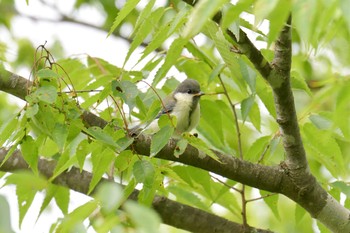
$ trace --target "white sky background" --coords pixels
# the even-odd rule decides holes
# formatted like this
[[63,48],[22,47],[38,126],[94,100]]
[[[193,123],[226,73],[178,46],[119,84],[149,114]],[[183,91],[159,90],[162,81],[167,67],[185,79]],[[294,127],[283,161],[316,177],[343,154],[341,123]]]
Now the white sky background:
[[[41,21],[34,21],[24,17],[16,17],[13,21],[12,27],[15,38],[27,38],[31,40],[35,46],[43,44],[47,41],[48,48],[54,41],[54,38],[58,38],[61,42],[67,56],[72,56],[86,54],[104,59],[113,64],[119,66],[123,65],[125,54],[126,56],[129,44],[125,41],[112,36],[107,38],[107,33],[79,25],[68,23],[56,23]],[[36,221],[44,196],[38,192],[33,203],[25,217],[20,230],[18,228],[18,212],[17,199],[14,186],[7,186],[0,189],[0,195],[4,195],[7,199],[10,206],[12,226],[16,233],[30,233],[35,232],[40,233],[44,233],[48,232],[50,227],[57,219],[63,216],[58,208],[55,204],[51,203],[48,208],[40,217],[36,223]],[[24,0],[17,0],[16,4],[19,11],[26,15],[34,16],[40,18],[57,19],[59,16],[52,9],[45,7],[38,1],[30,0],[28,7]],[[99,26],[103,21],[103,16],[92,7],[84,7],[80,10],[74,12],[81,20]],[[72,191],[69,212],[89,200],[86,196]],[[62,13],[71,14],[73,7],[73,1],[50,1],[57,5]],[[8,55],[9,59],[13,58],[17,52],[14,44],[8,43],[9,48]],[[4,31],[0,30],[1,37],[0,39],[7,43],[7,40],[11,40],[9,35]],[[29,70],[20,70],[19,74],[25,77],[29,76]],[[185,77],[177,73],[176,76],[183,80]],[[200,38],[196,38],[196,42],[200,44]],[[140,54],[141,50],[136,50],[135,54]],[[175,72],[175,69],[169,72]]]

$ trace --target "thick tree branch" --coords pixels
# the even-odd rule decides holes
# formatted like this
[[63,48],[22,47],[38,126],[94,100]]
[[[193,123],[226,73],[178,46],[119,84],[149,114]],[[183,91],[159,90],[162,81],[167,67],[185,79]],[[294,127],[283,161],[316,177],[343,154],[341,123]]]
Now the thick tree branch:
[[[314,177],[309,173],[305,173],[300,177],[296,177],[292,175],[290,169],[286,166],[266,166],[255,164],[227,155],[215,152],[221,162],[221,164],[207,156],[204,159],[200,158],[198,150],[192,146],[188,146],[184,153],[178,158],[174,157],[174,152],[176,144],[174,140],[170,140],[168,144],[156,155],[157,158],[179,162],[206,170],[250,186],[260,189],[283,194],[293,200],[304,208],[314,217],[318,219],[328,227],[336,232],[350,232],[350,219],[349,221],[350,212],[335,200],[319,185]],[[8,71],[2,70],[0,73],[0,90],[5,91],[22,99],[27,95],[27,88],[32,84],[25,79]],[[150,136],[140,135],[134,142],[131,147],[135,152],[141,155],[149,156],[151,140]],[[96,126],[103,127],[107,125],[107,122],[92,113],[84,112],[82,119],[86,126]],[[332,212],[333,219],[329,219],[329,212]],[[306,182],[301,184],[302,181]]]
[[[205,233],[218,232],[244,232],[248,229],[243,228],[241,224],[235,223],[215,215],[187,205],[176,202],[164,197],[159,196],[155,196],[152,205],[162,218],[164,223],[172,226],[193,232],[201,232]],[[92,177],[92,173],[83,170],[82,172],[77,168],[73,167],[68,171],[64,172],[54,179],[52,183],[62,186],[67,187],[73,190],[87,195]],[[28,165],[23,158],[20,151],[16,150],[6,162],[0,168],[1,171],[10,172],[14,172],[18,170],[25,170],[30,169]],[[49,161],[45,159],[39,159],[38,164],[38,169],[42,175],[48,178],[52,177],[56,165],[56,161]],[[271,233],[271,231],[249,227],[249,232]],[[8,151],[0,148],[0,163],[2,163]],[[139,191],[135,189],[128,199],[137,200]],[[100,183],[105,182],[112,182],[105,179],[101,179]]]

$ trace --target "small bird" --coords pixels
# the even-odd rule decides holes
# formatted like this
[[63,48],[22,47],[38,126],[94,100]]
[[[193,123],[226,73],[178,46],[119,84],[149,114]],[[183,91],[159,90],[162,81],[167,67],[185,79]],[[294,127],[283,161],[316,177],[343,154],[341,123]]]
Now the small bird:
[[[152,134],[159,131],[158,120],[160,116],[165,114],[169,114],[177,117],[177,122],[174,133],[173,138],[179,138],[183,132],[189,132],[196,127],[199,122],[200,116],[200,107],[199,103],[200,97],[205,93],[201,92],[199,83],[195,80],[191,79],[187,79],[180,83],[174,92],[173,92],[163,100],[163,108],[158,114],[154,120],[141,131],[147,134]],[[138,130],[141,126],[137,126],[130,131],[135,133],[134,129]]]

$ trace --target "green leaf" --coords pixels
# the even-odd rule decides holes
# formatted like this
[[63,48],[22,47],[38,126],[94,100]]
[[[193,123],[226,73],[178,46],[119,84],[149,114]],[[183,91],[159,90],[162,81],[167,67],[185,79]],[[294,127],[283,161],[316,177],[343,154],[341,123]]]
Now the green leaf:
[[282,30],[283,26],[285,26],[287,18],[289,15],[291,10],[292,4],[292,0],[278,0],[278,2],[273,11],[270,13],[268,18],[270,23],[269,26],[268,41],[268,45],[270,45],[276,40],[279,35],[280,31]]
[[9,140],[11,134],[13,134],[16,130],[16,129],[19,125],[19,118],[16,116],[12,116],[14,117],[9,117],[9,120],[0,127],[0,145],[2,145],[8,140]]
[[114,151],[107,147],[102,151],[101,152],[102,147],[97,149],[92,152],[91,159],[93,167],[93,176],[90,183],[88,193],[91,193],[102,177],[105,172],[108,172],[111,167],[112,162],[115,158]]
[[119,145],[116,143],[113,137],[101,129],[101,128],[94,126],[85,130],[88,134],[95,138],[96,140],[112,147],[118,150],[120,149]]
[[16,192],[18,201],[19,213],[19,224],[20,226],[28,210],[32,203],[37,192],[42,190],[46,188],[48,184],[46,180],[28,171],[24,171],[16,173],[11,175],[6,178],[6,185],[11,184],[16,184]]
[[197,207],[201,209],[208,210],[208,206],[205,204],[203,202],[198,196],[195,192],[191,192],[183,188],[181,188],[178,186],[176,186],[172,185],[167,188],[172,194],[176,196],[176,199],[187,204],[189,204]]
[[348,31],[350,32],[350,16],[349,12],[350,6],[350,1],[346,0],[339,0],[338,2],[344,18],[346,22],[348,27]]
[[157,213],[152,209],[132,201],[127,201],[123,206],[123,207],[132,221],[135,225],[137,230],[137,232],[150,233],[157,233],[161,231],[159,231],[161,220],[161,219]]
[[0,232],[3,233],[14,233],[14,232],[11,226],[11,217],[9,205],[6,199],[3,195],[0,195],[0,207],[1,211],[0,226]]
[[185,27],[183,31],[182,36],[187,39],[191,38],[201,31],[202,27],[206,24],[206,22],[214,16],[224,4],[228,2],[227,0],[218,0],[214,1],[210,0],[200,0],[194,7],[189,17],[188,22]]
[[129,15],[131,11],[135,9],[136,5],[138,4],[140,0],[127,0],[123,8],[119,11],[117,16],[114,21],[112,26],[108,34],[108,36],[110,36],[123,20]]
[[257,103],[255,102],[254,102],[250,110],[248,116],[249,114],[249,118],[252,123],[256,129],[260,132],[261,119],[260,115],[260,111]]
[[317,114],[313,114],[309,116],[310,121],[319,129],[322,130],[326,130],[331,129],[332,125],[333,124],[331,120],[321,115]]
[[36,74],[40,79],[47,78],[51,78],[51,77],[55,78],[59,78],[59,75],[52,70],[47,68],[39,70],[36,73]]
[[70,199],[70,191],[68,188],[59,186],[56,186],[55,190],[54,191],[54,195],[55,201],[57,205],[60,209],[62,212],[62,213],[66,215],[68,212],[69,203]]
[[306,80],[296,71],[292,71],[291,74],[291,82],[292,88],[303,90],[310,96],[312,96],[312,93],[306,82]]
[[179,142],[178,140],[175,148],[174,155],[177,158],[179,158],[180,155],[184,153],[185,149],[187,148],[188,142],[186,139],[180,139]]
[[83,223],[83,221],[89,217],[98,207],[99,209],[98,202],[94,200],[89,202],[88,202],[80,206],[67,215],[65,217],[57,228],[56,232],[78,232],[74,229],[76,229],[76,227]]
[[349,184],[342,181],[337,181],[332,183],[331,182],[331,186],[338,189],[339,190],[343,193],[349,198],[350,196],[350,186]]
[[35,140],[30,136],[25,136],[21,144],[21,147],[22,155],[25,160],[34,172],[36,174],[38,174],[38,163],[39,153],[38,147]]
[[51,104],[55,102],[57,97],[57,92],[55,87],[51,85],[47,86],[43,86],[38,88],[33,94],[35,96],[40,100],[47,103]]
[[248,152],[246,153],[245,158],[250,161],[257,162],[265,151],[271,139],[271,136],[264,136],[262,137],[261,137],[254,142],[253,143],[249,148]]
[[296,224],[299,224],[302,220],[306,213],[305,209],[304,209],[297,204],[296,203],[295,216],[295,220]]
[[221,63],[219,63],[219,65],[218,63],[212,72],[209,76],[208,81],[208,85],[217,77],[218,77],[223,70],[225,67],[226,69],[226,65]]
[[[86,156],[90,153],[90,151],[89,144],[87,140],[82,140],[84,141],[81,141],[76,150],[76,158],[77,158],[80,170],[81,171],[82,171],[85,161]],[[91,142],[94,143],[96,142]]]
[[124,150],[118,155],[117,156],[115,160],[115,168],[117,168],[117,171],[120,172],[124,171],[125,170],[131,166],[131,162],[134,157],[134,155],[132,151],[130,150]]
[[67,125],[66,124],[56,123],[52,133],[52,137],[53,141],[57,144],[58,148],[62,151],[66,142],[68,136],[69,130]]
[[158,83],[167,73],[169,70],[175,63],[180,56],[182,52],[183,48],[187,42],[188,41],[182,38],[178,38],[174,40],[169,49],[166,56],[165,60],[163,64],[159,69],[156,74],[154,81],[153,80],[154,85]]
[[[264,200],[264,201],[273,213],[278,220],[281,220],[278,208],[278,203],[279,195],[273,195],[262,199]],[[266,195],[271,193],[261,190],[259,190],[261,196],[265,196]]]
[[38,113],[39,109],[39,105],[37,104],[33,104],[29,105],[26,109],[26,117],[28,118],[32,118]]
[[[159,21],[163,14],[164,14],[165,10],[163,7],[159,7],[161,8],[157,8],[154,12],[152,12],[150,16],[146,18],[140,19],[140,23],[141,22],[139,27],[136,26],[134,32],[135,36],[132,41],[130,45],[130,47],[124,61],[123,68],[131,55],[139,46],[150,33],[155,26]],[[143,15],[146,9],[140,12],[142,13]],[[150,3],[155,1],[154,0],[150,2]],[[141,18],[141,14],[140,17],[138,18]]]
[[94,195],[96,199],[100,201],[101,206],[104,213],[111,213],[118,210],[119,207],[122,202],[123,195],[123,191],[121,187],[118,184],[114,183],[102,183],[98,188],[96,194]]
[[[155,50],[161,46],[164,42],[166,40],[178,29],[186,22],[186,17],[188,12],[188,8],[184,7],[172,18],[158,29],[152,40],[145,49],[141,57],[138,62],[138,63],[142,60],[148,55]],[[186,41],[187,43],[187,40],[179,39],[180,40]],[[167,55],[171,52],[169,51],[168,50]],[[172,52],[179,52],[176,50]],[[181,54],[182,49],[182,47],[180,52]]]
[[246,63],[241,60],[239,60],[240,68],[242,75],[244,79],[247,83],[249,86],[252,93],[255,93],[256,91],[256,72],[251,68]]
[[188,133],[184,133],[183,136],[183,138],[187,140],[189,143],[191,145],[199,150],[199,152],[198,156],[201,157],[201,153],[203,153],[208,156],[217,161],[220,162],[219,158],[217,156],[204,141]]
[[248,116],[248,115],[252,108],[254,103],[255,96],[252,95],[242,101],[241,106],[241,112],[243,120],[244,122]]
[[344,166],[344,161],[341,150],[335,139],[333,138],[331,133],[327,131],[317,129],[314,125],[310,123],[306,123],[302,128],[303,138],[304,143],[309,155],[312,155],[317,161],[325,166],[334,177],[342,176],[346,174],[346,169]]
[[174,132],[174,128],[172,126],[168,125],[167,125],[163,127],[157,132],[152,136],[152,139],[150,151],[150,157],[152,157],[154,156],[168,143]]
[[122,80],[121,82],[115,80],[113,81],[112,82],[112,88],[113,94],[114,96],[122,98],[124,101],[129,107],[131,110],[136,104],[136,97],[138,96],[139,92],[139,91],[135,84],[129,81]]
[[306,42],[308,41],[312,43],[311,39],[313,35],[314,30],[313,29],[315,21],[315,16],[317,12],[317,0],[310,0],[306,1],[302,0],[296,0],[293,4],[292,14],[293,16],[293,24],[298,32],[303,41]]
[[223,60],[229,69],[230,69],[231,75],[235,80],[235,81],[240,88],[241,90],[245,92],[245,84],[243,81],[242,73],[237,71],[241,71],[241,66],[238,59],[237,55],[232,52],[231,49],[232,46],[230,42],[226,40],[226,39],[222,31],[218,27],[215,23],[211,22],[210,22],[206,25],[204,33],[213,40],[214,44]]
[[155,178],[155,170],[152,164],[149,162],[145,160],[139,160],[135,162],[133,166],[133,173],[137,182],[139,183],[143,183],[145,187],[151,188],[154,182]]

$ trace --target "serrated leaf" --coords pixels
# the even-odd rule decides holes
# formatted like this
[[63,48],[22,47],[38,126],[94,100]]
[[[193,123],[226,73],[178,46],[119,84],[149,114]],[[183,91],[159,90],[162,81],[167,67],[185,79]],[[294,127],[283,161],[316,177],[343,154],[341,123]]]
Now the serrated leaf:
[[59,207],[63,214],[67,214],[68,212],[69,203],[70,199],[70,191],[69,189],[65,187],[57,186],[57,188],[55,191],[54,195],[55,201],[58,207]]
[[[322,164],[329,170],[331,174],[335,177],[341,176],[346,174],[346,170],[344,167],[344,162],[341,150],[335,139],[334,139],[329,131],[321,130],[317,129],[314,125],[310,123],[306,123],[302,128],[303,138],[306,148],[310,150],[310,155],[312,155],[318,162]],[[317,137],[314,136],[317,135]]]
[[99,206],[97,201],[93,200],[86,203],[80,206],[67,215],[65,217],[62,221],[60,225],[57,227],[56,232],[72,232],[72,228],[73,230],[77,225],[82,224],[84,220],[88,218]]
[[252,123],[256,129],[260,132],[261,119],[260,115],[260,111],[257,103],[255,102],[254,102],[250,110],[248,116],[249,114],[249,118]]
[[209,0],[200,0],[194,7],[189,17],[188,22],[185,27],[183,31],[182,36],[187,39],[191,38],[201,31],[202,27],[206,24],[206,22],[214,16],[224,4],[228,2],[227,0],[219,0],[215,1]]
[[[275,217],[279,220],[280,220],[280,217],[278,208],[277,203],[278,205],[279,195],[272,195],[262,199],[264,200],[264,201],[273,213]],[[261,196],[265,196],[266,195],[271,193],[261,190],[259,190]]]
[[143,183],[145,187],[149,187],[148,188],[152,187],[155,177],[155,170],[152,164],[149,162],[145,160],[138,160],[140,161],[136,161],[133,166],[133,173],[137,182],[139,183]]
[[220,63],[218,64],[217,64],[215,68],[214,68],[212,72],[209,76],[208,80],[208,84],[209,84],[217,77],[219,76],[222,71],[226,66],[225,64]]
[[6,185],[11,184],[15,184],[19,210],[19,224],[20,226],[37,192],[42,190],[46,188],[48,184],[46,180],[28,171],[23,171],[11,175],[6,178]]
[[[155,50],[161,46],[165,40],[166,40],[178,29],[186,22],[186,17],[188,12],[188,8],[185,7],[180,11],[174,17],[170,19],[169,23],[162,25],[153,37],[152,41],[150,42],[143,52],[142,56],[141,57],[138,62],[138,63],[142,60],[148,55]],[[168,54],[171,52],[169,51],[166,53]],[[176,52],[178,51],[174,51],[172,52]],[[183,40],[186,41],[188,40]]]
[[136,5],[138,4],[140,0],[127,0],[123,8],[119,11],[117,16],[114,21],[112,26],[108,34],[109,37],[113,32],[125,18],[129,15],[131,11],[135,9]]
[[[165,8],[161,7],[157,8],[154,12],[153,11],[149,17],[141,19],[140,20],[140,27],[136,26],[134,32],[135,36],[132,41],[130,45],[130,47],[124,61],[123,68],[131,55],[135,50],[144,40],[149,34],[158,22],[164,13],[165,12]],[[144,10],[140,13],[142,14],[146,11]],[[140,17],[141,18],[141,14]]]
[[21,186],[16,186],[16,193],[18,202],[19,212],[19,225],[20,227],[26,214],[33,201],[36,194],[36,190],[33,190],[27,189]]
[[228,41],[227,41],[223,33],[219,27],[214,23],[210,22],[206,25],[204,33],[213,40],[214,44],[223,60],[227,66],[230,70],[232,76],[235,80],[235,81],[240,88],[240,89],[245,91],[245,83],[243,82],[243,78],[241,72],[237,72],[241,70],[241,67],[239,63],[239,60],[236,55],[231,50],[232,44]]
[[137,232],[152,233],[157,233],[161,231],[159,231],[161,220],[161,219],[157,213],[152,209],[132,201],[127,201],[123,206],[123,207],[135,225],[136,226]]
[[248,115],[251,110],[252,106],[253,106],[255,97],[251,95],[252,96],[250,96],[242,101],[241,104],[241,112],[243,120],[244,122],[247,119]]
[[108,171],[111,166],[111,164],[115,157],[114,152],[109,148],[107,148],[102,151],[98,150],[93,151],[92,155],[91,156],[91,160],[93,168],[93,176],[89,185],[89,189],[88,193],[91,193],[95,187],[101,179],[104,173]]
[[21,149],[22,155],[25,160],[31,168],[35,174],[38,174],[38,164],[39,152],[38,147],[34,139],[30,136],[25,136],[21,144]]
[[10,135],[14,133],[19,124],[19,120],[17,116],[12,116],[14,117],[9,118],[9,120],[0,127],[0,145],[2,145],[9,139]]
[[249,86],[252,93],[255,93],[256,91],[256,76],[257,76],[255,71],[251,68],[246,63],[241,60],[239,60],[240,68],[242,75],[244,79],[247,83]]
[[294,71],[292,71],[291,76],[291,82],[292,88],[304,90],[309,96],[312,96],[312,93],[305,80],[298,72]]
[[120,148],[118,144],[115,141],[113,137],[101,129],[101,128],[93,126],[85,130],[89,135],[93,136],[96,140],[104,143],[107,145],[111,146],[116,149],[119,150]]
[[265,150],[271,139],[271,136],[264,136],[262,137],[261,137],[254,142],[253,143],[249,148],[248,152],[246,153],[245,157],[247,160],[255,162],[258,161],[262,154]]
[[284,25],[286,24],[287,18],[290,13],[292,4],[292,0],[278,0],[278,2],[271,13],[269,14],[268,18],[270,23],[269,25],[268,42],[268,46],[272,44],[277,38]]
[[210,157],[215,160],[219,162],[220,162],[219,158],[217,156],[204,141],[199,138],[196,137],[188,133],[186,133],[182,135],[192,146],[196,148],[200,151],[199,154],[202,152],[203,152]]
[[169,49],[166,56],[165,60],[163,64],[158,70],[155,77],[154,81],[153,82],[155,86],[165,75],[166,75],[169,70],[175,63],[180,56],[182,52],[183,48],[187,42],[187,40],[185,40],[182,38],[178,38],[174,40]]
[[188,190],[181,188],[178,186],[176,186],[172,185],[167,188],[172,194],[176,196],[176,199],[182,202],[193,205],[201,209],[208,210],[208,206],[202,202],[202,200],[193,192],[189,192]]
[[172,126],[168,125],[167,125],[163,127],[157,132],[152,136],[152,139],[150,151],[150,157],[152,157],[154,156],[168,143],[174,132],[174,128]]

